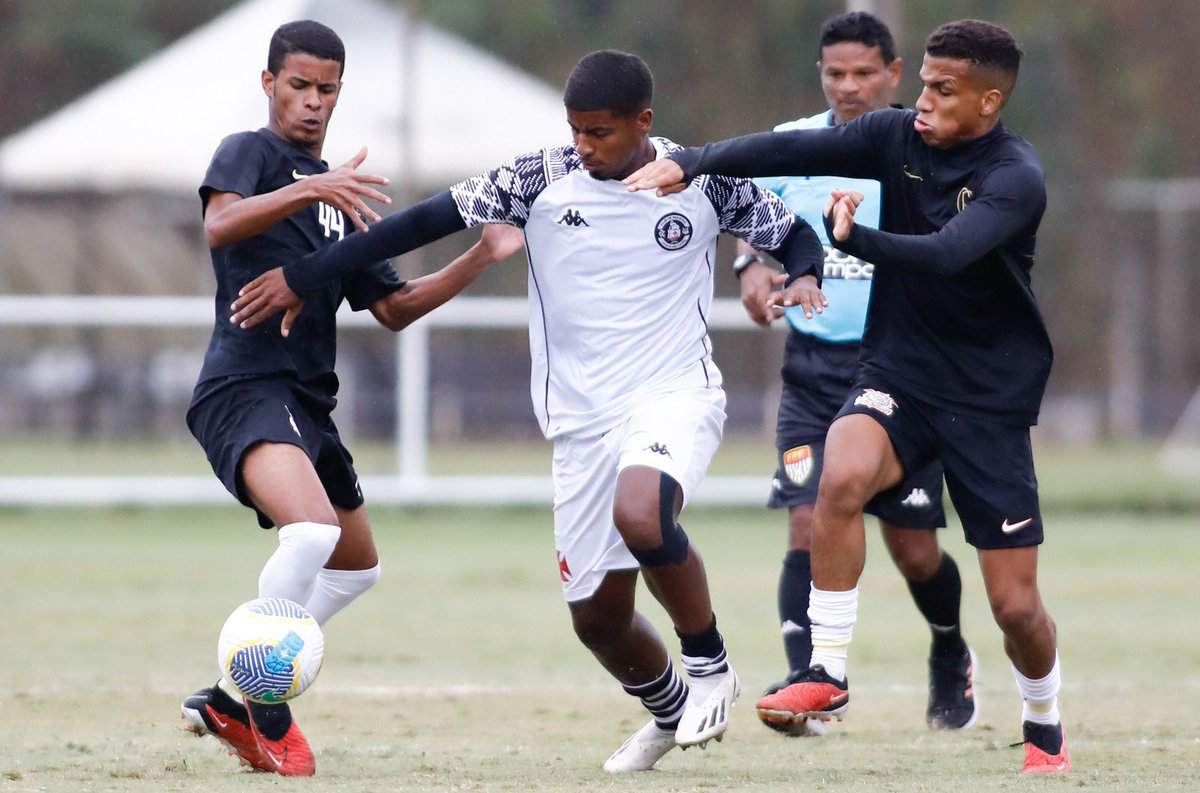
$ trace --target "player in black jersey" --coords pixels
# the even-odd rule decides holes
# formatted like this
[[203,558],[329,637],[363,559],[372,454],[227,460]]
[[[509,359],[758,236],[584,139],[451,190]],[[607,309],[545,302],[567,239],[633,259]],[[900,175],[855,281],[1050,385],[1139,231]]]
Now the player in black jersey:
[[883,211],[879,231],[854,223],[857,195],[835,191],[825,220],[838,249],[877,264],[856,386],[830,430],[815,514],[812,597],[814,664],[806,679],[760,701],[760,713],[783,720],[840,716],[849,702],[844,663],[857,611],[857,583],[864,563],[863,504],[936,455],[943,461],[947,486],[970,543],[976,546],[993,614],[1002,632],[1024,702],[1025,773],[1063,773],[1071,767],[1057,707],[1060,678],[1055,626],[1043,605],[1037,584],[1037,547],[1044,539],[1028,429],[1036,420],[1052,359],[1051,345],[1030,285],[1035,239],[1046,201],[1043,170],[1031,146],[1000,123],[1000,114],[1015,85],[1021,53],[1010,33],[985,21],[965,20],[942,25],[929,37],[920,74],[924,87],[913,111],[880,110],[837,128],[760,134],[679,152],[628,177],[630,188],[669,190],[698,174],[714,173],[737,176],[830,174],[878,179],[883,185]]
[[[339,95],[345,58],[342,42],[332,30],[314,21],[283,24],[273,35],[262,83],[270,113],[266,128],[233,134],[220,143],[199,192],[217,285],[214,330],[187,415],[188,424],[223,484],[240,502],[256,511],[261,527],[278,526],[278,548],[262,568],[257,595],[295,600],[323,623],[378,581],[380,567],[356,472],[330,415],[336,402],[336,310],[344,299],[355,310],[369,309],[382,325],[396,332],[459,292],[492,262],[517,252],[520,235],[495,231],[442,271],[405,283],[385,260],[307,294],[302,313],[298,306],[281,321],[246,330],[230,322],[239,287],[268,268],[331,244],[379,217],[363,200],[390,201],[372,187],[387,180],[358,172],[366,150],[333,171],[320,159],[327,126]],[[287,775],[310,775],[316,770],[313,754],[285,704],[244,706],[217,684],[186,699],[181,709],[189,730],[214,734],[251,767]]]
[[[811,627],[808,617],[813,510],[822,470],[826,433],[854,384],[874,265],[826,247],[823,288],[832,305],[815,321],[792,309],[784,316],[788,329],[776,434],[777,469],[772,481],[768,507],[788,509],[788,543],[777,590],[778,611],[788,667],[788,677],[767,687],[766,695],[782,689],[807,672],[812,660]],[[961,580],[956,561],[939,546],[936,527],[945,527],[941,463],[935,460],[916,471],[906,471],[906,481],[867,503],[863,511],[878,518],[882,537],[932,635],[928,661],[929,695],[925,717],[930,728],[965,729],[974,726],[978,713],[974,690],[975,653],[968,647],[960,626]],[[827,19],[820,32],[817,64],[828,107],[821,113],[777,126],[775,130],[837,126],[891,104],[903,70],[891,32],[883,21],[868,12],[852,12]],[[779,195],[797,214],[818,225],[831,189],[848,186],[844,177],[807,176],[760,179],[757,184]],[[772,322],[768,298],[778,273],[740,240],[733,270],[740,284],[742,303],[753,320],[764,327]],[[826,730],[820,720],[782,723],[766,718],[764,725],[790,735],[820,735]],[[879,213],[879,184],[873,180],[851,180],[852,186],[867,190],[869,204],[861,220],[872,226]]]

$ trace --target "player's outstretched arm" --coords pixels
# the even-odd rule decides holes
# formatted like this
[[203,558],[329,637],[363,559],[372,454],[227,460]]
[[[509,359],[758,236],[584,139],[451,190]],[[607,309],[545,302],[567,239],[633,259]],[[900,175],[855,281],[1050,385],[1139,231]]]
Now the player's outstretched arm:
[[211,249],[231,244],[262,234],[276,223],[319,201],[339,209],[361,230],[367,230],[367,223],[378,221],[381,217],[364,202],[368,199],[385,204],[391,204],[390,198],[374,189],[370,185],[387,185],[388,179],[357,171],[368,153],[364,146],[354,157],[338,168],[325,173],[309,175],[272,192],[243,198],[240,194],[232,192],[213,192],[207,196],[204,215],[205,234]]
[[370,307],[371,312],[380,323],[392,331],[400,331],[416,320],[440,306],[465,289],[491,264],[506,259],[520,251],[524,245],[524,236],[515,226],[485,225],[481,239],[463,254],[438,271],[407,282],[404,287],[373,303]]
[[756,133],[674,152],[667,159],[651,162],[629,175],[624,181],[631,191],[655,189],[661,195],[676,192],[698,175],[707,174],[740,177],[807,175],[834,175],[863,178],[878,178],[877,141],[884,140],[887,125],[896,122],[892,119],[871,119],[875,114],[868,114],[847,124],[829,128]]
[[280,312],[297,313],[303,295],[320,289],[379,261],[401,255],[466,227],[448,190],[380,221],[369,234],[352,234],[293,263],[267,271],[243,287],[232,306],[231,322],[248,330]]
[[[786,275],[772,280],[769,286],[772,291],[783,286],[782,300],[787,300],[787,306],[802,306],[807,316],[822,312],[827,303],[819,288],[819,280],[823,274],[824,248],[816,233],[808,223],[791,212],[779,197],[747,180],[715,176],[701,180],[702,189],[718,214],[719,229],[736,236],[748,246],[768,253],[783,265]],[[758,307],[763,314],[772,318],[780,316],[764,299]],[[808,280],[792,288],[802,277]]]
[[517,157],[482,175],[464,181],[446,191],[386,218],[374,226],[369,234],[353,234],[298,261],[265,273],[243,288],[234,304],[231,322],[248,329],[281,311],[291,311],[303,295],[345,278],[379,261],[398,256],[470,226],[492,223],[523,227],[531,204],[546,181],[535,177],[542,173],[543,151]]
[[1044,179],[1039,169],[1025,165],[1015,165],[994,170],[983,181],[975,198],[966,202],[960,212],[938,231],[929,234],[911,235],[886,232],[852,222],[853,208],[844,197],[835,203],[824,220],[831,242],[838,249],[879,266],[901,268],[913,271],[949,275],[957,274],[1024,231],[1044,209],[1046,200]]

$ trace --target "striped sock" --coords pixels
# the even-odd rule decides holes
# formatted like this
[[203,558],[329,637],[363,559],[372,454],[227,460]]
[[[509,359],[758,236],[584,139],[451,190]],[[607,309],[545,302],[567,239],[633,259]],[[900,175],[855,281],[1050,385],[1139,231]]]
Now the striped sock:
[[694,656],[682,655],[682,661],[689,678],[693,683],[708,677],[725,673],[729,671],[729,666],[727,662],[727,652],[722,646],[718,653],[712,656]]
[[676,671],[670,659],[668,659],[667,667],[661,675],[652,682],[635,686],[623,685],[624,690],[629,694],[640,699],[641,703],[652,715],[659,728],[665,730],[674,730],[678,724],[688,695],[688,687]]

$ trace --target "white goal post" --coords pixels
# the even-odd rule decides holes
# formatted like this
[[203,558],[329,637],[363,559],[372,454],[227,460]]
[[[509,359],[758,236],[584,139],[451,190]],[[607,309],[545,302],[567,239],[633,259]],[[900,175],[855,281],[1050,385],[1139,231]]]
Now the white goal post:
[[[549,476],[432,476],[427,471],[430,333],[433,328],[527,328],[527,299],[512,297],[458,297],[397,334],[395,353],[400,381],[397,396],[396,475],[362,477],[372,503],[416,505],[470,504],[547,504],[553,496]],[[0,296],[0,327],[210,328],[213,321],[212,297],[88,296],[6,296]],[[229,503],[229,496],[213,476],[0,476],[0,505],[145,505]],[[697,494],[696,503],[729,505],[764,505],[768,486],[765,476],[709,476]],[[738,299],[715,299],[709,319],[709,328],[727,330],[760,330],[746,316]],[[337,318],[341,326],[372,326],[375,320],[365,312],[355,313],[344,307]]]

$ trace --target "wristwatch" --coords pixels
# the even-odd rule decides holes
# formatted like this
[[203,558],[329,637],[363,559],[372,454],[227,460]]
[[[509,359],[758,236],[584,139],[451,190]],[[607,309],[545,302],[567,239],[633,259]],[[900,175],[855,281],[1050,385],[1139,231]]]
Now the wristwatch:
[[735,258],[732,265],[732,269],[735,277],[740,278],[741,274],[751,265],[755,263],[761,263],[763,260],[761,256],[756,253],[740,254]]

